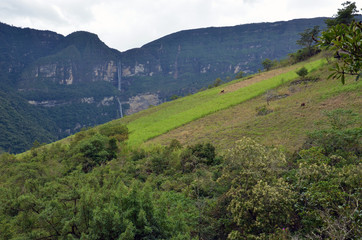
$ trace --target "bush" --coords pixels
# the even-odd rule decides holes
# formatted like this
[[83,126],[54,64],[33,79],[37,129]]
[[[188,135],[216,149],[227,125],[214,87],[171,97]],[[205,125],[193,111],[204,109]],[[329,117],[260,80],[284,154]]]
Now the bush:
[[122,142],[128,139],[128,129],[126,126],[119,124],[108,124],[101,126],[101,127],[99,131],[102,135],[104,135],[108,137],[112,137],[116,139],[121,142]]
[[236,74],[235,79],[239,79],[243,78],[245,73],[242,71],[240,71],[240,72]]
[[274,65],[273,61],[267,58],[262,62],[263,68],[267,71],[269,71]]
[[305,78],[306,75],[308,75],[308,70],[304,67],[303,67],[296,72],[298,75],[299,76],[302,78]]
[[319,53],[320,51],[317,47],[313,46],[311,49],[307,49],[307,48],[300,49],[296,52],[289,55],[290,61],[293,63],[297,63],[305,60]]
[[181,165],[183,172],[192,172],[199,164],[203,164],[211,166],[217,164],[221,161],[220,160],[216,158],[215,148],[212,144],[208,143],[204,144],[197,144],[190,146],[187,147],[181,154]]
[[258,107],[256,109],[258,117],[259,116],[263,116],[273,112],[273,110],[272,109],[268,109],[266,105],[262,105],[264,106]]
[[82,140],[75,149],[75,155],[72,157],[80,160],[82,164],[82,170],[85,172],[89,172],[95,167],[105,163],[116,157],[116,152],[118,149],[116,142],[114,138],[109,139],[109,138],[100,134],[95,134],[95,135],[87,139]]
[[327,128],[315,131],[308,133],[308,138],[306,142],[304,147],[308,148],[312,146],[322,147],[325,151],[325,155],[331,155],[336,153],[344,155],[351,153],[359,156],[362,152],[361,146],[362,132],[362,127],[353,127],[358,119],[358,115],[350,110],[340,109],[336,109],[336,110],[325,112],[327,119],[326,121],[319,123],[327,126]]
[[167,149],[171,150],[171,151],[180,149],[182,148],[182,144],[176,139],[172,139],[170,143],[167,148]]

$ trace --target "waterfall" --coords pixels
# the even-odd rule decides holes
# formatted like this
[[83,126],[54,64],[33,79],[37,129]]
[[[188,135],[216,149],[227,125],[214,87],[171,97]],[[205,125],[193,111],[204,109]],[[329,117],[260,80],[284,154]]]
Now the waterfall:
[[117,96],[116,100],[117,99],[119,105],[120,117],[121,118],[123,118],[123,115],[122,104],[119,98]]
[[[117,68],[118,78],[118,89],[121,93],[121,88],[122,72],[122,68],[121,61],[119,61],[118,64]],[[117,99],[119,105],[120,117],[123,118],[123,115],[122,104],[118,96]]]

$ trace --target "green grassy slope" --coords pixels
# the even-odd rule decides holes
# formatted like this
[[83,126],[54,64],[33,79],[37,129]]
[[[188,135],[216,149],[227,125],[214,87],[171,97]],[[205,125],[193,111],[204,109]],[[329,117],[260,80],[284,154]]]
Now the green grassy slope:
[[[266,91],[285,83],[291,81],[297,77],[294,69],[276,76],[256,83],[225,94],[220,94],[220,91],[224,86],[197,93],[197,94],[176,100],[134,115],[121,120],[120,122],[127,124],[130,132],[129,144],[136,145],[193,121],[213,113],[236,105],[262,94]],[[310,62],[296,65],[295,69],[304,65],[310,71],[316,69],[326,62],[323,60],[317,60]],[[235,84],[235,81],[228,84]]]
[[[299,84],[292,84],[288,83],[280,86],[274,90],[274,94],[282,96],[288,93],[288,97],[278,99],[271,101],[269,106],[267,106],[265,95],[261,95],[251,100],[242,103],[235,106],[209,115],[148,141],[148,143],[155,144],[169,144],[171,139],[178,139],[181,143],[188,144],[192,144],[200,142],[211,142],[220,148],[220,150],[229,148],[234,142],[244,136],[250,137],[265,145],[283,146],[291,152],[300,148],[305,141],[307,136],[307,132],[315,130],[319,127],[316,123],[325,117],[324,112],[339,108],[350,109],[357,113],[362,114],[361,81],[355,82],[352,77],[343,86],[339,80],[327,79],[329,72],[327,65],[310,74],[311,75],[319,78],[319,81]],[[257,109],[265,105],[272,113],[263,116],[257,115]],[[305,102],[304,108],[300,105]]]

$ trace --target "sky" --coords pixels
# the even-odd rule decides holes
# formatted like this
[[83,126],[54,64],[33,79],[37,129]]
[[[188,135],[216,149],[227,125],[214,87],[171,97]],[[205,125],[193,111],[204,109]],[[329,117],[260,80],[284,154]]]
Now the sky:
[[[122,51],[139,47],[147,43],[169,34],[183,30],[207,27],[231,26],[250,23],[285,21],[299,18],[332,17],[346,0],[0,0],[0,22],[19,27],[27,27],[42,30],[50,30],[61,34],[65,36],[73,32],[82,30],[94,33],[110,47]],[[360,10],[361,6],[357,0],[356,4]]]

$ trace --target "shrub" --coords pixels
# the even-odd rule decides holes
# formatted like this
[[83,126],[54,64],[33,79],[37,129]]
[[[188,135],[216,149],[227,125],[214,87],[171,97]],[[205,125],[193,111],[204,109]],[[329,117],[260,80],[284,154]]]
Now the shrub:
[[172,139],[170,143],[167,148],[172,151],[175,150],[180,149],[182,148],[182,144],[176,139]]
[[327,155],[338,153],[344,155],[351,153],[353,154],[360,155],[362,151],[361,147],[362,129],[361,127],[352,128],[358,119],[358,115],[350,110],[341,109],[337,109],[332,111],[327,112],[324,114],[328,117],[326,121],[319,123],[327,126],[327,128],[315,131],[308,133],[308,138],[306,142],[304,147],[308,148],[312,146],[322,147],[325,151],[326,156]]
[[303,67],[296,72],[298,75],[299,76],[302,78],[303,78],[307,77],[305,76],[308,75],[308,70],[304,67]]
[[263,116],[273,112],[273,110],[272,109],[268,109],[266,105],[262,105],[264,106],[258,107],[256,109],[258,117],[259,116]]
[[307,48],[300,49],[296,52],[289,55],[290,61],[293,63],[297,63],[303,61],[320,52],[320,50],[315,46],[314,45],[311,49],[307,49]]
[[190,146],[188,146],[181,154],[181,165],[183,172],[190,172],[194,170],[199,164],[211,165],[215,165],[219,163],[221,161],[220,160],[216,158],[215,147],[211,144],[210,143],[202,144],[201,143]]
[[118,149],[115,138],[109,138],[103,135],[99,134],[95,134],[94,136],[85,139],[81,141],[74,147],[72,151],[72,155],[71,159],[76,159],[81,162],[82,166],[82,170],[85,172],[89,172],[95,167],[105,163],[116,157],[116,153]]
[[108,124],[101,126],[101,127],[99,131],[102,135],[104,135],[108,137],[112,137],[116,139],[121,142],[127,140],[128,138],[128,133],[129,135],[128,129],[126,126],[119,124]]

